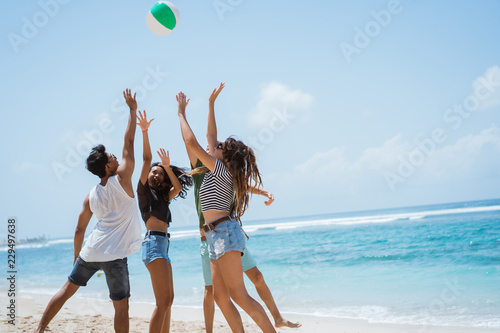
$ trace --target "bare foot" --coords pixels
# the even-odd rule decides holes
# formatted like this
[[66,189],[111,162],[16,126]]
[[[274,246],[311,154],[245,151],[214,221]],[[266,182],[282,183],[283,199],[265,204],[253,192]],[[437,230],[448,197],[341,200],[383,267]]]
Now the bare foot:
[[298,322],[297,323],[293,323],[287,320],[282,317],[280,320],[276,320],[275,322],[275,326],[276,328],[285,327],[294,328],[298,328],[302,326],[302,324]]

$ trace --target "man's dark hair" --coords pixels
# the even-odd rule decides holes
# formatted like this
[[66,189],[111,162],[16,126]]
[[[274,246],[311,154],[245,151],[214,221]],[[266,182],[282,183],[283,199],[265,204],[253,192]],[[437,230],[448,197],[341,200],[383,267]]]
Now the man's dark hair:
[[109,159],[105,151],[105,146],[101,144],[94,147],[91,152],[87,159],[86,164],[87,169],[92,173],[96,175],[100,178],[106,177],[106,172],[105,167],[109,160]]

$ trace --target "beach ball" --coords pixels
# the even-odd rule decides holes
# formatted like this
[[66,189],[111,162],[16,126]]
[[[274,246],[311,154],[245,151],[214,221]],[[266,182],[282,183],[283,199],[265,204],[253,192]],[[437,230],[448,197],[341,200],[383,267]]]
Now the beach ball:
[[150,30],[154,33],[158,35],[164,36],[169,35],[172,31],[177,25],[179,21],[179,12],[177,8],[171,3],[167,1],[157,1],[153,6],[147,16],[147,24]]

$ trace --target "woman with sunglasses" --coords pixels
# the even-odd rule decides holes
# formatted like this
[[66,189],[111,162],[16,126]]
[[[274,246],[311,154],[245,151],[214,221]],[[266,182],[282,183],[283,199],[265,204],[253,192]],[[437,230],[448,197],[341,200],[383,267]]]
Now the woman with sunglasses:
[[171,308],[174,296],[171,262],[168,253],[170,243],[169,239],[168,226],[172,220],[169,207],[170,201],[178,196],[185,198],[188,187],[192,185],[192,180],[190,176],[185,175],[185,170],[170,164],[169,154],[163,148],[157,153],[162,161],[151,164],[152,158],[148,134],[149,127],[154,118],[148,122],[145,110],[144,115],[139,111],[138,122],[143,134],[143,165],[137,190],[140,212],[145,223],[147,231],[142,244],[142,259],[150,274],[156,301],[156,305],[150,321],[149,332],[169,332]]
[[182,135],[186,146],[205,166],[194,170],[190,174],[206,173],[199,192],[201,208],[205,222],[204,229],[209,247],[211,263],[211,274],[215,301],[221,310],[233,332],[244,332],[241,316],[232,302],[231,298],[254,320],[263,332],[276,332],[262,306],[249,295],[244,285],[242,264],[241,257],[245,251],[246,245],[246,237],[241,227],[240,220],[249,203],[249,198],[248,188],[252,186],[259,187],[262,183],[253,150],[240,141],[230,138],[215,145],[212,156],[200,146],[186,119],[185,112],[188,101],[182,91],[176,96],[178,104],[178,114],[180,121]]

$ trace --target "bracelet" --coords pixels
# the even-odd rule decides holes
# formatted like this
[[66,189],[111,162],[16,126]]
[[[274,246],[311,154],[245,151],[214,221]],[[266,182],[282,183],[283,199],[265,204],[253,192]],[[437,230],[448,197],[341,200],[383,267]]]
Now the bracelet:
[[144,133],[148,131],[148,129],[147,129],[144,131],[141,132]]

